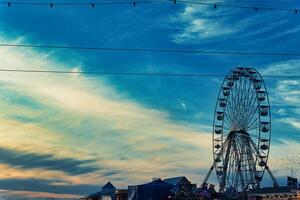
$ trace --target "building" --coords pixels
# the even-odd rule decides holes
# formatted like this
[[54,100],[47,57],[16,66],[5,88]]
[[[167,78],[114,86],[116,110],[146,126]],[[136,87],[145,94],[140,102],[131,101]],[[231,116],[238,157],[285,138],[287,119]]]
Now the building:
[[101,191],[96,193],[95,193],[85,197],[79,199],[84,200],[101,200]]
[[103,198],[106,197],[108,199],[110,196],[111,200],[115,200],[116,189],[115,186],[114,186],[109,182],[105,184],[102,188],[102,199],[105,200],[107,200]]
[[185,176],[181,176],[179,177],[173,177],[164,179],[164,181],[174,186],[173,187],[171,190],[172,195],[172,199],[191,199],[196,196],[197,190],[197,186],[196,184],[192,184]]
[[170,184],[175,186],[187,184],[190,184],[190,181],[184,176],[181,176],[177,177],[173,177],[164,179],[163,181]]
[[171,197],[171,189],[175,186],[160,180],[162,179],[156,179],[152,181],[152,182],[140,185],[130,186],[128,186],[128,200],[165,200]]
[[128,200],[128,190],[117,190],[116,193],[116,200]]
[[256,190],[252,192],[249,192],[248,195],[247,194],[249,200],[300,200],[300,188],[297,188],[297,186],[282,186],[278,187],[267,187]]
[[102,188],[102,190],[100,191],[85,197],[81,198],[81,200],[116,200],[116,188],[109,182],[107,182]]

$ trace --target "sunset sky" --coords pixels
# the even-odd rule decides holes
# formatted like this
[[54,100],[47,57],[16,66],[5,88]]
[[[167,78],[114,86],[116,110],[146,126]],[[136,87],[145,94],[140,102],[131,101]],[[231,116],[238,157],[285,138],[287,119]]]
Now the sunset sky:
[[[212,162],[212,124],[215,102],[223,77],[191,77],[133,76],[74,74],[0,72],[0,194],[16,196],[39,197],[63,197],[74,198],[99,191],[101,186],[109,181],[119,188],[125,188],[130,185],[148,182],[154,177],[187,176],[192,182],[200,184]],[[290,12],[243,9],[208,6],[168,2],[164,3],[128,5],[76,6],[54,6],[14,5],[0,4],[0,43],[123,48],[170,49],[220,51],[285,52],[299,51],[300,35],[300,15]],[[179,53],[101,51],[66,49],[0,47],[0,69],[60,70],[78,72],[92,71],[142,73],[186,73],[225,74],[238,65],[254,67],[264,76],[300,75],[300,56],[214,55]],[[285,184],[285,176],[291,173],[284,167],[285,159],[295,157],[300,153],[300,79],[270,78],[265,77],[265,81],[269,92],[272,109],[272,142],[269,165],[281,184]],[[295,0],[279,1],[264,0],[258,1],[239,1],[232,0],[222,2],[227,4],[285,8],[300,8],[300,3]],[[271,184],[267,174],[264,178],[264,185]],[[215,173],[209,181],[216,183]],[[294,169],[296,176],[299,169]]]

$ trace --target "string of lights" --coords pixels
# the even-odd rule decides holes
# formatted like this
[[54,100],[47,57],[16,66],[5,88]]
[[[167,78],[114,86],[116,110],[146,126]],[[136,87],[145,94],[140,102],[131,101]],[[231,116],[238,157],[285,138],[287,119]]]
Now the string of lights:
[[157,3],[161,3],[164,1],[158,0],[146,0],[144,1],[129,1],[111,2],[27,2],[9,1],[1,1],[0,4],[3,4],[8,6],[9,7],[15,5],[23,5],[42,6],[49,6],[52,8],[55,6],[91,6],[93,9],[95,6],[112,5],[122,5],[131,4],[135,6],[137,4],[146,4]]
[[135,6],[138,4],[142,4],[163,3],[168,3],[170,2],[174,4],[178,3],[187,4],[191,4],[207,6],[211,6],[215,8],[220,7],[234,8],[241,9],[249,9],[257,11],[260,10],[279,11],[283,11],[294,12],[295,14],[299,14],[300,8],[283,8],[273,7],[251,6],[247,6],[235,4],[217,3],[204,2],[189,0],[152,0],[136,1],[132,0],[130,1],[115,1],[109,2],[111,1],[103,2],[35,2],[25,1],[21,2],[17,1],[0,1],[0,4],[6,5],[10,7],[14,5],[23,5],[44,6],[48,6],[52,8],[56,6],[89,6],[93,8],[97,6],[112,5],[131,5]]
[[59,49],[66,49],[79,50],[100,51],[110,51],[131,52],[141,52],[162,53],[173,53],[194,54],[212,54],[219,55],[217,54],[226,55],[237,55],[258,56],[289,56],[296,57],[300,56],[300,52],[261,52],[239,51],[211,51],[203,50],[171,49],[158,49],[136,48],[122,48],[100,47],[95,47],[73,46],[69,46],[47,45],[42,45],[20,44],[14,44],[0,43],[0,47],[4,47],[25,48],[38,48]]
[[[150,76],[171,77],[197,77],[201,78],[210,77],[215,77],[219,78],[227,76],[224,74],[213,74],[193,73],[154,73],[134,72],[122,72],[94,71],[74,71],[54,70],[43,70],[23,69],[6,69],[0,68],[0,72],[7,72],[14,73],[12,72],[21,73],[36,73],[57,74],[81,74],[99,76],[111,75],[112,76]],[[300,79],[300,75],[261,75],[265,78],[278,79]]]
[[177,2],[179,2],[189,4],[195,4],[209,6],[214,6],[215,8],[220,7],[236,8],[241,9],[251,9],[256,11],[260,10],[264,10],[281,11],[292,11],[296,13],[297,14],[300,9],[296,8],[295,9],[289,8],[281,8],[269,7],[265,7],[257,6],[259,7],[253,6],[245,6],[232,4],[228,4],[218,3],[219,4],[208,3],[189,0],[177,0]]

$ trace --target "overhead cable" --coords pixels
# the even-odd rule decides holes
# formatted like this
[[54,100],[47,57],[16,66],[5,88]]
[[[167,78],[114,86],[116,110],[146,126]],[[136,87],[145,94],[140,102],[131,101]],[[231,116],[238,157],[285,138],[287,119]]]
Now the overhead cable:
[[[101,76],[105,75],[120,76],[151,76],[172,77],[224,77],[227,75],[223,74],[214,74],[194,73],[167,73],[159,72],[155,73],[155,72],[151,73],[141,72],[119,72],[99,71],[77,71],[57,70],[44,70],[24,69],[6,69],[0,68],[0,72],[6,72],[27,73],[36,73],[57,74],[81,74],[92,75]],[[280,79],[300,79],[300,75],[261,75],[265,78]]]
[[48,6],[51,8],[58,6],[88,6],[92,8],[95,8],[96,6],[115,5],[131,5],[135,6],[138,4],[143,4],[162,3],[166,3],[170,2],[174,4],[178,3],[185,4],[190,4],[206,6],[210,6],[216,9],[216,8],[221,7],[233,8],[242,9],[250,9],[256,11],[268,10],[271,11],[291,11],[295,13],[296,14],[298,14],[300,10],[299,8],[289,8],[275,7],[253,6],[247,6],[239,4],[216,3],[198,1],[194,0],[152,0],[136,1],[133,0],[129,1],[118,1],[96,2],[92,2],[94,1],[88,2],[55,2],[49,1],[51,2],[37,2],[25,1],[21,2],[17,1],[0,1],[0,4],[6,5],[10,7],[14,5],[20,5],[43,6]]
[[76,46],[70,46],[48,45],[43,45],[21,44],[14,44],[0,43],[0,47],[6,47],[27,48],[38,48],[59,49],[67,49],[80,50],[101,51],[110,51],[131,52],[141,52],[162,53],[173,53],[194,54],[211,54],[234,55],[238,55],[259,56],[300,56],[300,52],[295,51],[291,52],[267,52],[245,51],[232,51],[210,50],[203,50],[181,49],[161,49],[139,48],[124,48],[102,47],[98,47]]

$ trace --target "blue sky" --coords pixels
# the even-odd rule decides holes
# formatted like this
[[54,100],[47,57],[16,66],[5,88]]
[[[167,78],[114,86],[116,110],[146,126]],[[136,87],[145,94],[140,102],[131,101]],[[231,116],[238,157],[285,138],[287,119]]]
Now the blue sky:
[[[2,139],[0,145],[0,188],[6,194],[34,197],[38,196],[75,197],[95,192],[108,180],[120,188],[149,181],[153,177],[164,177],[185,175],[195,183],[201,183],[212,161],[211,134],[213,116],[215,103],[222,78],[138,76],[109,76],[42,74],[33,74],[0,72],[0,133]],[[95,6],[97,8],[57,6],[51,9],[46,6],[0,5],[0,42],[4,43],[124,48],[175,49],[268,52],[290,52],[299,50],[300,32],[299,16],[291,12],[268,11],[227,8],[167,3],[133,6],[125,5]],[[300,75],[300,57],[280,56],[218,55],[132,52],[111,52],[47,49],[5,48],[0,47],[0,69],[19,69],[159,73],[189,73],[226,74],[231,69],[237,66],[253,66],[263,75]],[[282,163],[287,155],[293,156],[299,153],[300,106],[300,79],[277,79],[265,78],[271,100],[273,129],[270,159],[270,166],[283,184],[283,177],[288,174]],[[223,1],[229,4],[299,8],[300,4],[295,1],[265,1]],[[266,175],[265,184],[271,182]]]

